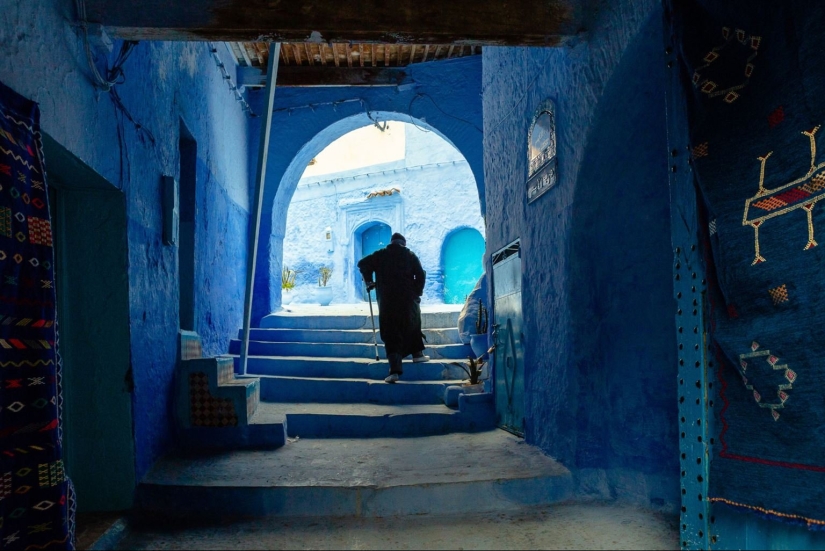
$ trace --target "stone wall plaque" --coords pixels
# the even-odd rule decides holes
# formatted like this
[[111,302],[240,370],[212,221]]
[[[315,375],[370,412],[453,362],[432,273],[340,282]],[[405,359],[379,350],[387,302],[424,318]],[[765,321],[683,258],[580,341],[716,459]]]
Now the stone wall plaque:
[[539,107],[533,117],[528,135],[528,160],[527,193],[528,203],[532,202],[542,195],[555,185],[558,179],[557,170],[557,154],[555,120],[555,107],[552,101],[547,99]]

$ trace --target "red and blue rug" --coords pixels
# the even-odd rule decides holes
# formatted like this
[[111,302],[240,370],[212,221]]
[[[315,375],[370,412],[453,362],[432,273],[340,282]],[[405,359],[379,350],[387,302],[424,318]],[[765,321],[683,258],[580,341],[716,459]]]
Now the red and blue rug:
[[825,4],[795,0],[772,2],[747,0],[673,0],[673,24],[679,47],[681,77],[688,97],[688,118],[695,179],[706,207],[711,319],[712,353],[721,403],[714,406],[717,429],[710,472],[710,500],[815,528],[825,527],[825,273],[825,135],[825,58],[823,54]]
[[73,549],[72,495],[62,460],[60,425],[60,375],[55,351],[56,323],[52,236],[39,126],[39,108],[0,83],[0,549]]

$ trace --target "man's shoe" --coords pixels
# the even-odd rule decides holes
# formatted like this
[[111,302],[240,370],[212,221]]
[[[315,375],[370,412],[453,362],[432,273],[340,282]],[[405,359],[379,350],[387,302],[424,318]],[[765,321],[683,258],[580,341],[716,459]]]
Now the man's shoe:
[[431,358],[427,355],[422,355],[424,354],[417,356],[413,356],[413,362],[415,363],[419,363],[428,362]]
[[393,373],[384,379],[386,383],[392,383],[390,384],[397,382],[399,379],[399,375],[395,373]]

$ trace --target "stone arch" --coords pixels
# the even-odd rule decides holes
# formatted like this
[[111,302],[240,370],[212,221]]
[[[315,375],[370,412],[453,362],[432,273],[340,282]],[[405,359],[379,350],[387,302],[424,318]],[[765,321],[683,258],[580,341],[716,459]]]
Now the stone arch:
[[[334,141],[352,131],[379,121],[409,123],[427,131],[432,132],[457,149],[469,164],[471,159],[466,146],[457,144],[438,128],[421,119],[397,111],[366,111],[353,115],[342,117],[319,131],[301,146],[281,174],[276,187],[272,185],[270,171],[267,176],[267,188],[275,188],[274,193],[265,193],[258,256],[259,260],[255,276],[255,297],[253,321],[279,308],[281,304],[280,276],[283,254],[283,242],[286,229],[287,213],[291,200],[306,166],[313,158]],[[484,206],[484,196],[483,179],[479,178],[478,167],[470,166],[479,194],[479,201],[483,214]],[[356,270],[354,266],[347,266],[348,271]],[[356,294],[352,288],[348,293],[352,292],[354,299]],[[348,273],[347,278],[352,280],[352,276]]]

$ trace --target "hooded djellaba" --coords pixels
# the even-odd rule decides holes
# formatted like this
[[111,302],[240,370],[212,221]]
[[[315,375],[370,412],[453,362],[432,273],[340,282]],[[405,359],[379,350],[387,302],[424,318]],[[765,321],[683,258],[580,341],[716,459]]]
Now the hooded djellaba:
[[400,360],[395,370],[391,355],[398,354],[402,358],[408,355],[422,357],[422,352],[425,348],[421,328],[420,298],[423,293],[426,275],[417,256],[407,248],[404,236],[399,233],[394,233],[388,246],[365,257],[359,261],[358,267],[367,285],[374,281],[379,312],[380,334],[385,346],[392,373],[400,373]]

